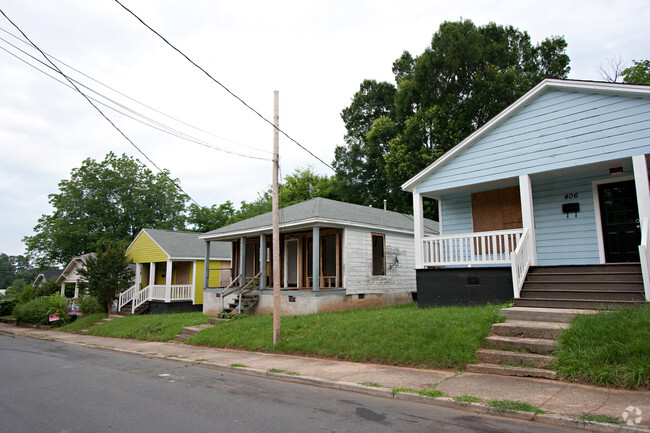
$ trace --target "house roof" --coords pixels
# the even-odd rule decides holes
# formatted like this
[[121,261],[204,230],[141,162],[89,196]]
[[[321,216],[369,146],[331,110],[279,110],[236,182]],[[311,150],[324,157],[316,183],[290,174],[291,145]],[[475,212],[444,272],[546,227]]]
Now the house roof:
[[[280,229],[284,231],[304,229],[316,226],[345,227],[359,227],[379,230],[409,233],[413,233],[413,219],[411,215],[332,200],[319,197],[280,209]],[[268,212],[218,229],[202,235],[200,239],[233,239],[241,235],[257,233],[270,233],[272,229],[272,213]],[[429,233],[438,233],[438,223],[431,220],[425,220],[425,231]]]
[[417,186],[464,151],[539,97],[550,90],[558,90],[570,92],[579,92],[650,98],[650,86],[602,82],[571,80],[545,79],[544,80],[484,125],[443,155],[430,165],[402,185],[402,190],[414,192]]
[[33,284],[34,287],[38,287],[43,281],[50,280],[55,280],[64,272],[60,269],[48,269],[43,271],[37,275]]
[[79,267],[80,265],[85,264],[87,259],[92,256],[97,254],[93,252],[92,253],[88,253],[78,256],[72,258],[68,264],[60,274],[56,280],[57,283],[59,283],[67,280],[67,278],[71,273],[75,269]]
[[[195,232],[177,231],[173,231],[144,228],[140,233],[146,233],[170,259],[194,259],[199,260],[205,258],[205,242],[199,239],[200,233]],[[211,243],[210,252],[210,259],[231,260],[231,244],[224,242]],[[129,247],[135,242],[135,239]],[[136,239],[140,236],[139,234]]]

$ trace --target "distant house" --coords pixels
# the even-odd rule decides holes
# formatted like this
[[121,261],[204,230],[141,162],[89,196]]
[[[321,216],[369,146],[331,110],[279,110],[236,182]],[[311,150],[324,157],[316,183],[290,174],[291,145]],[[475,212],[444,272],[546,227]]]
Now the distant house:
[[[280,209],[280,265],[281,303],[284,314],[298,314],[396,304],[411,302],[415,286],[413,239],[413,219],[409,215],[321,198],[317,198]],[[272,313],[273,268],[272,263],[272,213],[266,213],[210,232],[201,236],[211,251],[213,242],[232,242],[234,280],[230,288],[210,286],[205,289],[204,312],[210,314],[222,311],[228,303],[239,304],[238,299],[233,299],[244,289],[253,291],[258,302],[252,311],[256,314]],[[424,220],[424,231],[429,234],[437,234],[437,223]]]
[[[648,155],[650,151],[650,86],[546,79],[489,122],[403,185],[403,189],[413,194],[418,298],[424,305],[474,303],[515,298],[515,305],[590,308],[600,305],[642,302],[650,298],[650,275],[647,249],[650,238],[650,193],[648,175]],[[423,228],[423,198],[438,200],[440,220],[440,235],[428,235]]]
[[71,260],[56,280],[57,283],[61,284],[61,291],[60,293],[62,297],[75,298],[79,298],[79,285],[80,281],[79,277],[78,270],[85,267],[87,259],[96,255],[96,253],[88,253],[72,258]]
[[[201,310],[204,298],[203,286],[205,263],[205,242],[198,239],[199,233],[159,230],[144,228],[136,237],[127,249],[126,254],[135,264],[135,285],[120,295],[118,309],[128,308],[133,312],[140,312],[148,308],[153,313]],[[230,244],[216,242],[210,252],[208,263],[210,271],[210,285],[226,285],[230,280],[230,267],[231,255]]]
[[32,285],[33,287],[38,288],[43,282],[48,281],[56,281],[58,277],[64,272],[60,269],[47,269],[47,270],[40,272],[36,277]]

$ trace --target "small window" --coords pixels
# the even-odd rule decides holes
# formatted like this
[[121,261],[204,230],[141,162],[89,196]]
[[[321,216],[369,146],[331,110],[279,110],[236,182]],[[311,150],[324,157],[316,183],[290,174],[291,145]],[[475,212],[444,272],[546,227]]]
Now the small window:
[[372,233],[372,275],[385,275],[385,234],[376,234]]

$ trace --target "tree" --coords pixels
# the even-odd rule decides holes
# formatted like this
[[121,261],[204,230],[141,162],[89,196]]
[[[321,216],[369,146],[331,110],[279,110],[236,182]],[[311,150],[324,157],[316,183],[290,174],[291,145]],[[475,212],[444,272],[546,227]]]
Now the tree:
[[28,258],[22,255],[14,256],[10,256],[0,252],[0,289],[5,289],[11,286],[20,287],[26,284],[31,284],[34,280],[37,274],[37,270],[31,265]]
[[51,215],[42,215],[34,229],[35,235],[24,237],[28,252],[40,266],[67,263],[71,257],[94,251],[98,246],[107,243],[132,240],[142,228],[183,229],[185,222],[185,204],[188,198],[180,189],[176,180],[170,179],[168,170],[154,174],[135,158],[124,155],[118,158],[111,151],[101,163],[89,158],[79,167],[72,170],[70,179],[59,182],[59,192],[48,196],[54,211]]
[[93,256],[89,256],[86,261],[85,268],[79,268],[78,273],[82,282],[81,287],[85,290],[92,296],[96,297],[101,304],[106,306],[106,313],[111,311],[112,302],[116,299],[117,295],[130,287],[133,273],[129,266],[131,261],[125,255],[126,247],[125,243],[110,244],[97,248],[97,254]]
[[516,100],[546,77],[566,78],[569,71],[569,57],[565,54],[567,43],[562,37],[547,38],[537,45],[533,45],[528,34],[510,26],[502,26],[492,23],[478,28],[469,20],[454,22],[444,22],[433,36],[430,46],[417,58],[406,52],[392,64],[397,88],[391,92],[389,84],[364,80],[351,105],[343,110],[342,115],[347,130],[345,147],[337,147],[335,154],[336,177],[344,184],[343,190],[348,201],[379,206],[388,198],[391,210],[410,212],[412,204],[409,195],[401,191],[401,184],[420,171]]
[[622,74],[625,83],[631,84],[644,85],[650,85],[650,60],[643,60],[641,61],[633,61],[634,65],[627,68],[623,70]]
[[227,224],[231,220],[235,213],[235,210],[231,201],[229,200],[219,206],[213,205],[210,207],[200,206],[194,203],[190,204],[189,208],[187,221],[191,230],[204,233],[221,227]]

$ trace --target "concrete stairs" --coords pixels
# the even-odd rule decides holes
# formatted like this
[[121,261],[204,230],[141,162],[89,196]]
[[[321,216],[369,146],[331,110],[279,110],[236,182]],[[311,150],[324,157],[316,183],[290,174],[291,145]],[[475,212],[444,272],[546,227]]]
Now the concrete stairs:
[[[242,295],[241,304],[241,313],[245,313],[254,307],[258,303],[259,299],[259,295],[255,293],[251,292],[247,292]],[[222,314],[237,314],[239,310],[239,298],[234,298],[231,302],[224,307]]]
[[645,299],[641,269],[639,264],[606,264],[604,265],[565,266],[532,267],[529,271],[519,298],[514,301],[516,307],[535,307],[581,309],[587,309],[608,308],[618,306],[625,306],[643,303]]
[[556,340],[562,331],[569,326],[573,318],[578,314],[588,314],[594,311],[579,309],[563,309],[524,307],[514,307],[500,310],[506,318],[506,322],[494,324],[491,329],[491,333],[486,339],[486,348],[479,349],[477,353],[480,363],[467,366],[466,370],[472,372],[524,377],[533,377],[551,379],[556,379],[556,373],[552,368],[555,359],[552,355],[558,344]]
[[204,329],[214,327],[215,325],[211,323],[207,323],[209,324],[204,324],[186,327],[183,328],[181,334],[176,335],[174,339],[181,341],[185,341],[199,332]]

